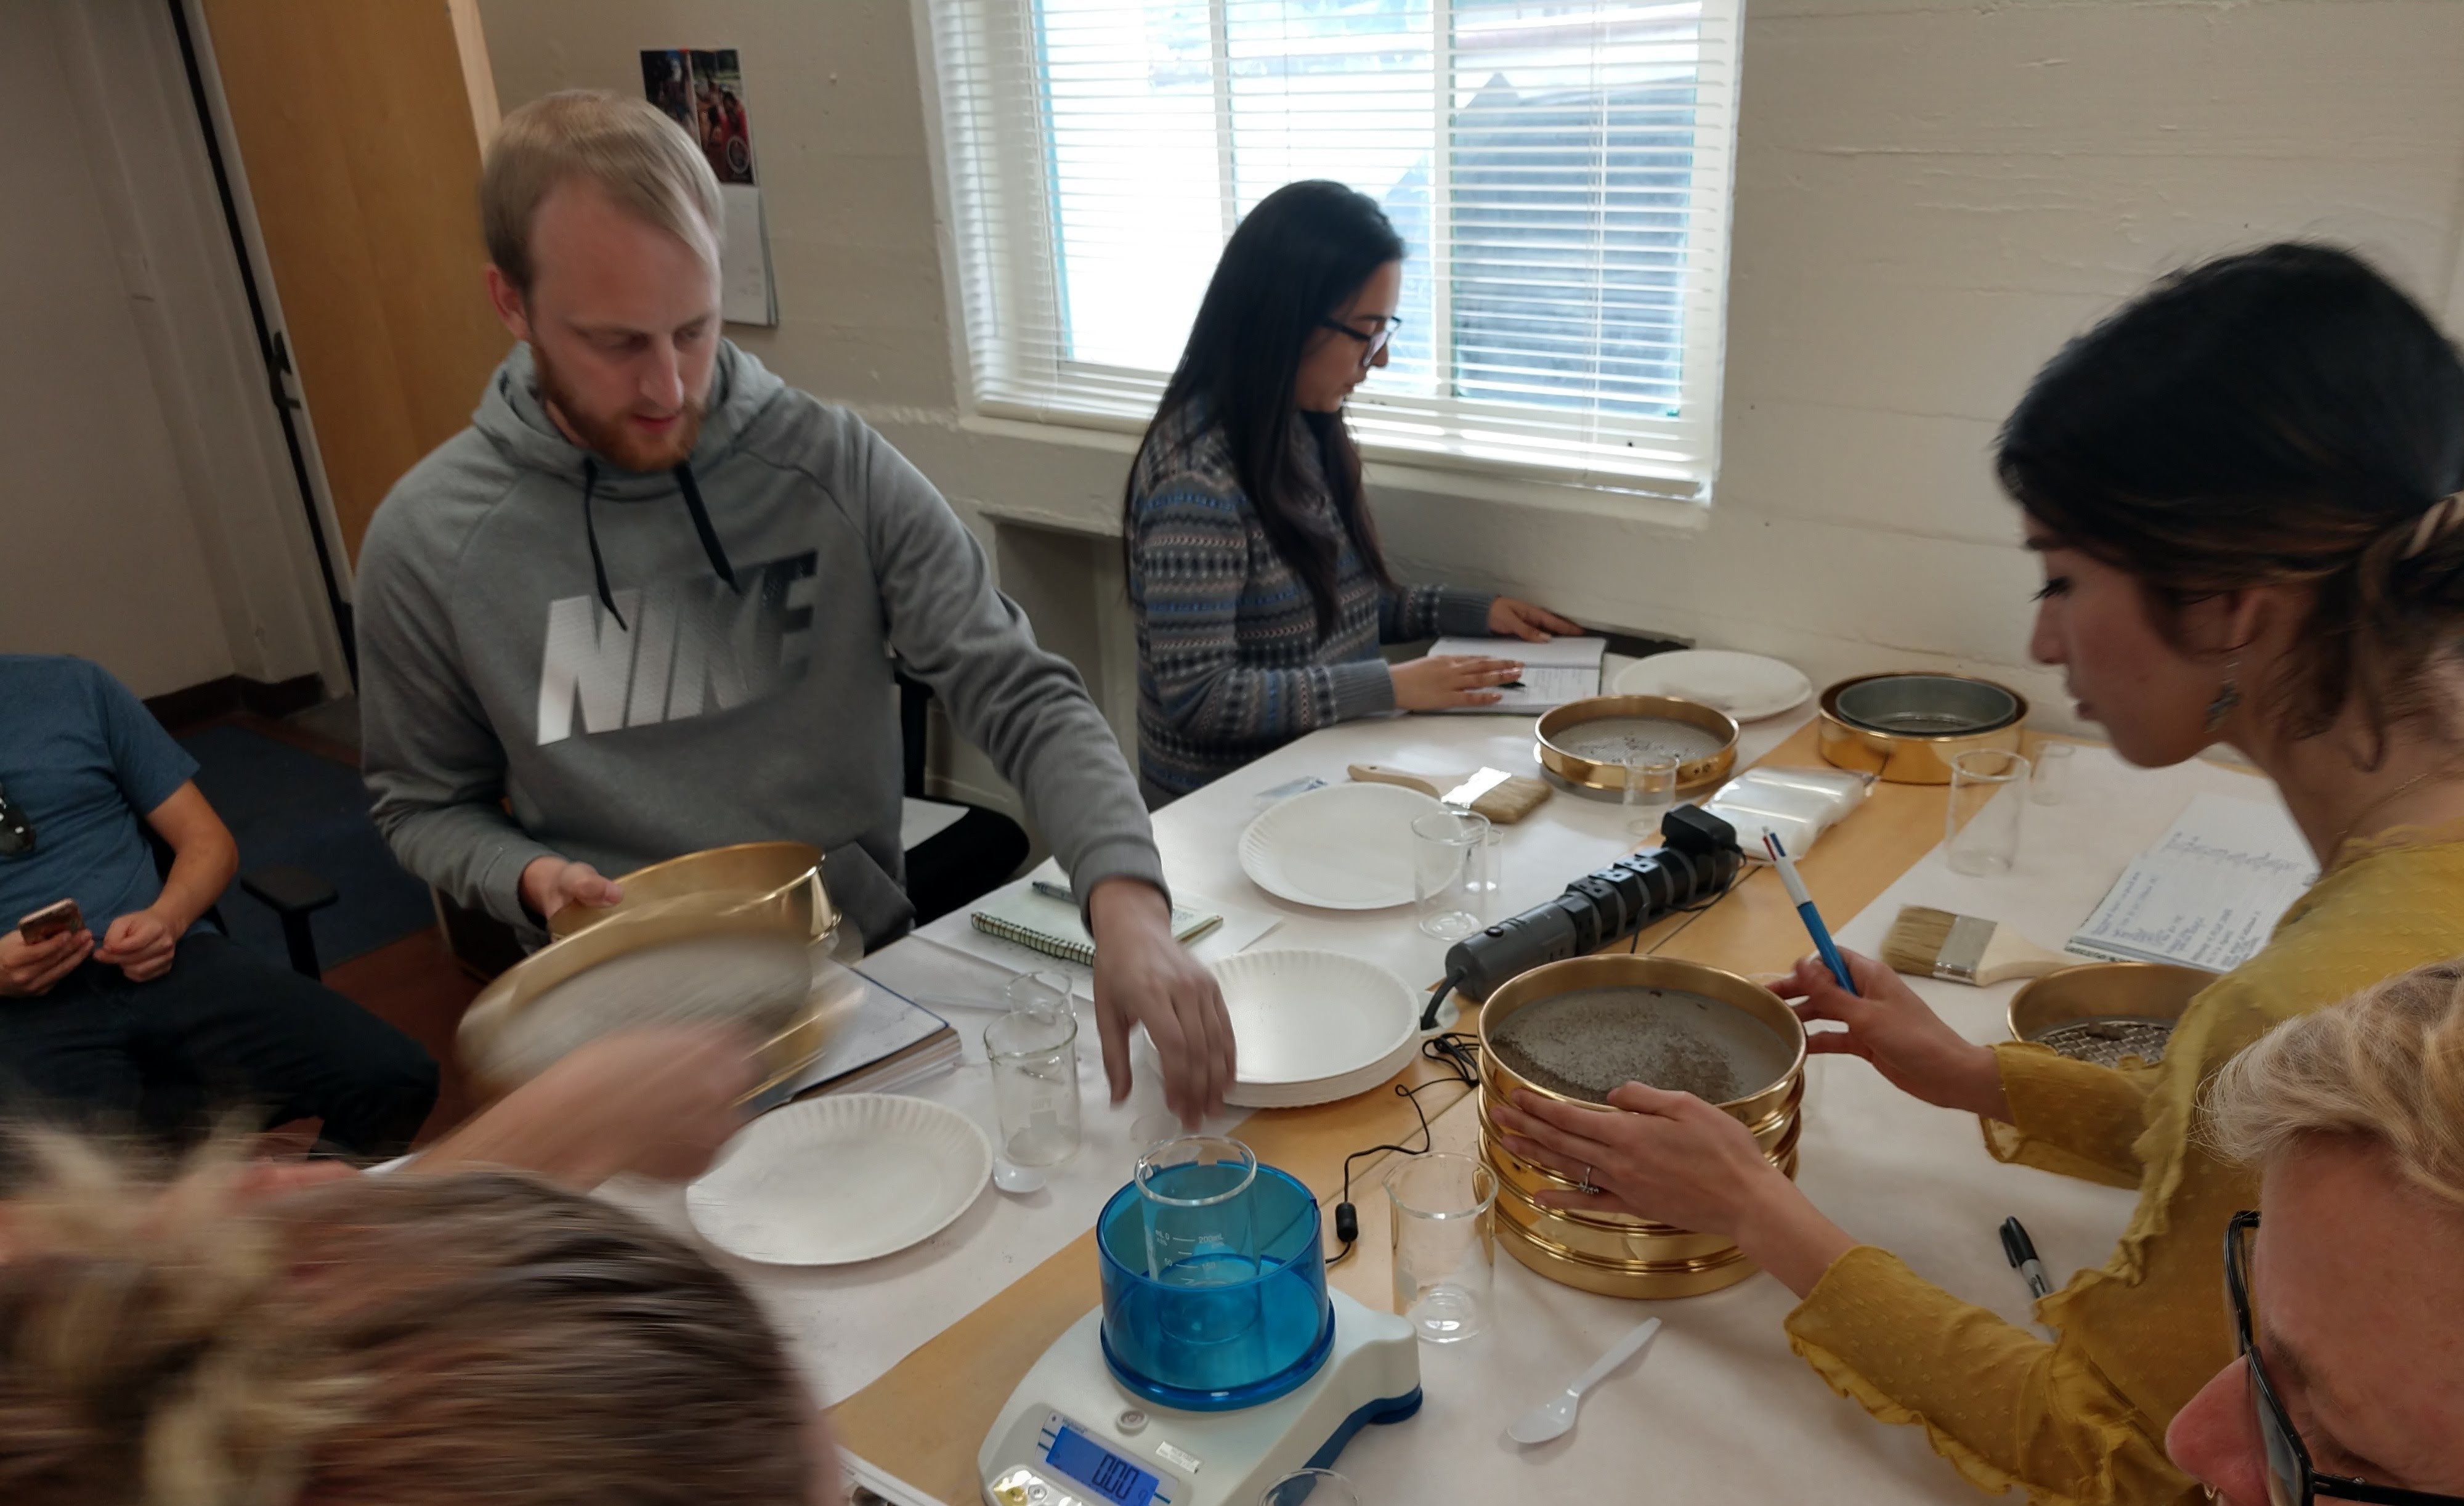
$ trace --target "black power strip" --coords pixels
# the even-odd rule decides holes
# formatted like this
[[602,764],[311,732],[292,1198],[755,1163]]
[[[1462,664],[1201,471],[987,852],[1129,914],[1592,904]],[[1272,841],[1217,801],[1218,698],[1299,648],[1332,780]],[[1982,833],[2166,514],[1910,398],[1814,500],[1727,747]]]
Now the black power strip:
[[1589,954],[1668,915],[1704,905],[1725,895],[1744,868],[1744,856],[1730,825],[1694,806],[1678,806],[1661,818],[1664,846],[1623,858],[1574,881],[1558,897],[1457,942],[1445,955],[1445,980],[1430,1001],[1421,1028],[1432,1029],[1439,1005],[1449,991],[1480,1003],[1507,980],[1551,962]]

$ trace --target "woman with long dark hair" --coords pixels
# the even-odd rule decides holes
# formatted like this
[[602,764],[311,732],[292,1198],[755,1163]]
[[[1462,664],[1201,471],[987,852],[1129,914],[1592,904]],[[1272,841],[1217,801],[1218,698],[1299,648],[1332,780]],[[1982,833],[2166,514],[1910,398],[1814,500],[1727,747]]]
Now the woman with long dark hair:
[[2139,1189],[2137,1211],[2109,1260],[2039,1302],[2051,1342],[1934,1287],[1882,1250],[1857,1242],[1764,1160],[1744,1126],[1696,1098],[1629,1083],[1610,1098],[1624,1114],[1570,1113],[1522,1095],[1503,1113],[1518,1151],[1599,1192],[1551,1197],[1557,1206],[1632,1211],[1726,1236],[1803,1299],[1786,1320],[1790,1343],[1837,1390],[1888,1422],[1921,1422],[1935,1448],[1978,1486],[2063,1502],[2191,1502],[2198,1488],[2165,1456],[2166,1426],[2234,1355],[2221,1254],[2233,1213],[2255,1206],[2259,1183],[2196,1134],[2200,1084],[2269,1029],[2422,964],[2464,954],[2464,361],[2420,309],[2364,262],[2331,248],[2284,244],[2211,262],[2161,283],[2055,357],[2005,425],[1998,470],[2046,573],[2032,646],[2130,764],[2170,766],[2223,742],[2272,779],[2323,871],[2259,953],[2196,996],[2155,1067],[2098,1068],[2028,1044],[1971,1044],[1879,963],[1853,958],[1854,995],[1813,963],[1776,987],[1806,1019],[1842,1026],[1810,1035],[1812,1052],[1860,1055],[1897,1087],[1931,1104],[1976,1114],[1995,1158]]
[[1362,488],[1360,457],[1341,416],[1344,399],[1373,368],[1386,365],[1400,288],[1401,241],[1375,201],[1337,183],[1305,180],[1275,190],[1244,218],[1227,244],[1124,491],[1127,569],[1140,653],[1140,768],[1151,801],[1177,797],[1317,727],[1393,708],[1430,710],[1491,703],[1521,667],[1511,660],[1461,656],[1426,657],[1389,667],[1376,646],[1449,633],[1543,638],[1580,630],[1558,615],[1509,598],[1427,586],[1399,587],[1388,572]]

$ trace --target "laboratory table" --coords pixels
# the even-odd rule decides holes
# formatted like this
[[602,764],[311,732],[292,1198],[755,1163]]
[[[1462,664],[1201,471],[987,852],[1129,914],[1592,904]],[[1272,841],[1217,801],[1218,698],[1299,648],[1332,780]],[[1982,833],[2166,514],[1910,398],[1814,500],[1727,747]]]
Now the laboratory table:
[[[1590,1295],[1543,1279],[1500,1252],[1489,1331],[1454,1346],[1421,1345],[1425,1406],[1413,1420],[1362,1432],[1338,1461],[1370,1503],[1504,1499],[1965,1502],[1978,1498],[1910,1428],[1885,1427],[1830,1390],[1789,1351],[1781,1324],[1794,1298],[1767,1274],[1707,1296],[1645,1303]],[[1039,1192],[1018,1198],[988,1188],[952,1227],[916,1248],[864,1265],[803,1271],[726,1260],[777,1318],[830,1410],[840,1447],[920,1495],[955,1506],[979,1500],[976,1453],[1000,1406],[1045,1347],[1099,1300],[1091,1221],[1134,1160],[1130,1123],[1162,1106],[1150,1072],[1123,1106],[1106,1107],[1091,1019],[1080,1034],[1088,1105],[1086,1147]],[[2132,1207],[2131,1193],[1991,1162],[1972,1119],[1908,1099],[1853,1057],[1811,1057],[1798,1183],[1829,1215],[1964,1297],[2025,1324],[2030,1303],[1995,1235],[2005,1215],[2023,1218],[2057,1281],[2104,1259]],[[1873,953],[1902,903],[1926,904],[1993,919],[2058,946],[2125,866],[2201,790],[2272,800],[2270,786],[2246,772],[2200,762],[2161,772],[2128,768],[2101,746],[2082,746],[2064,804],[2030,808],[2014,872],[1992,879],[1951,875],[1939,853],[1947,793],[1939,786],[1881,785],[1801,862],[1806,884],[1845,945]],[[1444,944],[1419,934],[1409,909],[1336,914],[1264,895],[1240,873],[1235,840],[1272,788],[1308,776],[1339,782],[1352,763],[1373,762],[1443,775],[1491,765],[1536,774],[1529,721],[1498,717],[1412,717],[1357,721],[1309,736],[1155,813],[1157,843],[1175,891],[1276,912],[1282,920],[1255,948],[1328,947],[1375,961],[1422,989],[1438,981]],[[1418,1132],[1412,1109],[1387,1086],[1338,1103],[1215,1120],[1333,1205],[1346,1154]],[[1638,949],[1750,975],[1781,972],[1811,947],[1774,873],[1756,868],[1715,906],[1647,928]],[[1500,918],[1539,902],[1631,848],[1616,800],[1566,790],[1502,833]],[[986,1009],[949,1011],[969,1044],[960,1069],[914,1091],[994,1125],[980,1039],[1003,976],[981,962],[914,937],[869,957],[864,970],[910,996],[983,1001]],[[1559,1388],[1631,1324],[1651,1314],[1666,1322],[1649,1351],[1594,1392],[1571,1434],[1531,1450],[1505,1440],[1507,1422]],[[1388,1217],[1375,1163],[1359,1163],[1353,1189],[1364,1237],[1329,1279],[1374,1308],[1389,1308]],[[1924,980],[1917,989],[1971,1040],[2000,1039],[2011,986],[1983,990]],[[1739,764],[1821,764],[1804,711],[1745,728]],[[1475,1116],[1462,1090],[1441,1085],[1424,1095],[1441,1148],[1470,1148]],[[633,1184],[612,1194],[681,1229],[678,1189]],[[1417,1061],[1397,1081],[1427,1082],[1436,1069]]]

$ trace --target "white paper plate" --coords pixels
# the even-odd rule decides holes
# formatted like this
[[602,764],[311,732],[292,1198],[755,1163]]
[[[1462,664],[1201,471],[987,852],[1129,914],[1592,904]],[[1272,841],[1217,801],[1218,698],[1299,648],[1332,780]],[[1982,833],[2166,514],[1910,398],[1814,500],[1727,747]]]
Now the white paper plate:
[[1648,656],[1621,668],[1613,684],[1613,694],[1671,696],[1712,706],[1742,721],[1772,717],[1799,705],[1814,693],[1809,679],[1794,667],[1772,658],[1734,651],[1675,651]]
[[1429,795],[1394,786],[1345,782],[1286,799],[1260,814],[1243,833],[1238,851],[1243,872],[1265,892],[1298,903],[1337,910],[1371,910],[1411,903],[1415,900],[1411,822],[1419,815],[1447,808]]
[[893,1094],[831,1095],[790,1104],[754,1120],[688,1191],[687,1207],[695,1229],[715,1246],[747,1259],[774,1264],[834,1265],[869,1260],[911,1247],[942,1230],[971,1205],[991,1175],[991,1141],[972,1120],[946,1106]]
[[1226,1100],[1243,1107],[1283,1107],[1331,1101],[1376,1087],[1402,1069],[1418,1047],[1417,996],[1401,979],[1375,964],[1336,952],[1292,949],[1242,953],[1213,964],[1238,1043],[1239,1075]]

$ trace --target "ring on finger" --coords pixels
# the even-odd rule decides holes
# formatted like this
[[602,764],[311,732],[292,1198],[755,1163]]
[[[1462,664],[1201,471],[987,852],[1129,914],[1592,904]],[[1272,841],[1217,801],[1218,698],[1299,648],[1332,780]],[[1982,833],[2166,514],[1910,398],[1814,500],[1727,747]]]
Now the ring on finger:
[[1576,1190],[1588,1195],[1597,1195],[1601,1189],[1593,1183],[1593,1166],[1586,1163]]

